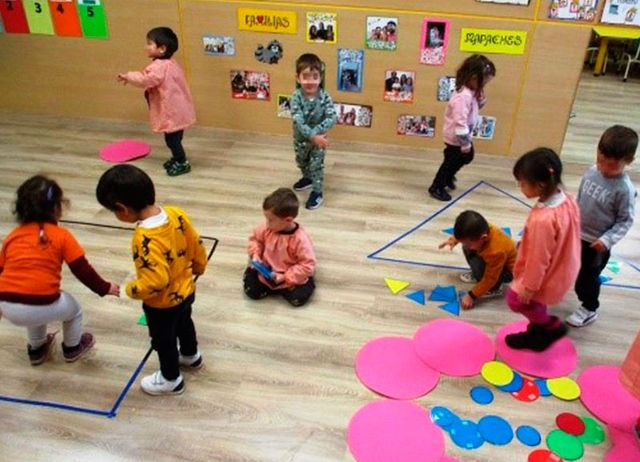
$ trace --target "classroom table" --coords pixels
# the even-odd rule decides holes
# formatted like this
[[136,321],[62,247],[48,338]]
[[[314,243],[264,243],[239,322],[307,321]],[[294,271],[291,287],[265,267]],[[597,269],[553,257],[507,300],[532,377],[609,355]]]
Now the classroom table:
[[610,39],[625,40],[635,40],[640,39],[640,28],[636,27],[625,27],[603,26],[600,25],[592,27],[595,34],[600,37],[600,43],[596,60],[594,67],[594,76],[601,76],[608,45]]

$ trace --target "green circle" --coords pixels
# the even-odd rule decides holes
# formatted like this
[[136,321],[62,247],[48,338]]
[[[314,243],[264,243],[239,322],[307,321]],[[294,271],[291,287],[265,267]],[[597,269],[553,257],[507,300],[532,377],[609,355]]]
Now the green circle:
[[560,430],[553,430],[548,435],[546,439],[546,443],[550,450],[562,458],[568,461],[576,460],[582,457],[584,453],[584,448],[582,442],[577,437],[568,434]]
[[596,421],[590,417],[582,417],[582,419],[585,424],[585,432],[581,435],[577,437],[582,443],[592,445],[596,445],[602,443],[605,439],[605,433],[603,427]]

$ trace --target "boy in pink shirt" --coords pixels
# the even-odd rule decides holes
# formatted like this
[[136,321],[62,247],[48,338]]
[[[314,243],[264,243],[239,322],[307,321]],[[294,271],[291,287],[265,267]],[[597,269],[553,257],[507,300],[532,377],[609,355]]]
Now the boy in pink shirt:
[[249,239],[248,252],[251,262],[244,274],[244,291],[250,299],[259,300],[271,294],[281,294],[293,307],[300,307],[308,301],[315,288],[314,278],[316,259],[311,240],[303,227],[295,221],[299,207],[299,202],[294,192],[288,188],[279,188],[264,199],[263,210],[266,221],[255,229]]

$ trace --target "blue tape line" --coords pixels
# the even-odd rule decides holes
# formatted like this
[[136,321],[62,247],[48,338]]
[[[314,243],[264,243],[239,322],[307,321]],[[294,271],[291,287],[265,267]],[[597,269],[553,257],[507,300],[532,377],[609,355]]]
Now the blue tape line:
[[372,258],[371,256],[367,258],[378,260],[406,264],[410,264],[418,266],[432,267],[436,268],[458,270],[469,270],[469,267],[462,267],[445,265],[428,263],[400,259],[396,259],[385,257],[373,256]]
[[492,188],[501,193],[515,200],[528,208],[532,208],[531,205],[522,200],[516,196],[490,183],[486,182],[483,179],[482,183],[487,186]]
[[119,395],[110,411],[109,411],[107,416],[110,418],[115,418],[118,409],[141,371],[152,352],[154,348],[150,347],[138,366]]
[[0,401],[3,401],[20,404],[26,404],[36,406],[46,407],[71,411],[107,417],[111,412],[97,409],[86,408],[59,403],[54,402],[31,400],[20,398],[16,398],[4,396],[0,396]]

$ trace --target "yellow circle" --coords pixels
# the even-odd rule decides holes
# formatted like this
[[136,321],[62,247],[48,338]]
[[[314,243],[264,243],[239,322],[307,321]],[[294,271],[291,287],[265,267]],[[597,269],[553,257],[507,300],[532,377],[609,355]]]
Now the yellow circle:
[[498,361],[489,361],[482,366],[481,373],[482,377],[489,383],[495,386],[503,386],[509,384],[513,379],[514,375],[513,370],[503,363]]
[[572,379],[568,377],[559,377],[561,378],[547,379],[547,387],[552,394],[558,398],[569,401],[579,398],[581,391],[579,385]]

